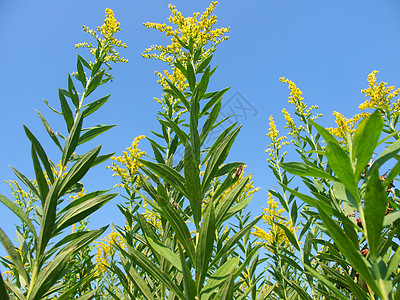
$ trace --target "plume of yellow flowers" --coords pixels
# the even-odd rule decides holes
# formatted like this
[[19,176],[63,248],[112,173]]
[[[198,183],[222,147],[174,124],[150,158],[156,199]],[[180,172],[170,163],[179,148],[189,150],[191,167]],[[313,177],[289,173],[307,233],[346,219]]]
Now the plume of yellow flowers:
[[383,111],[394,111],[396,115],[399,115],[399,111],[400,99],[392,103],[392,99],[398,96],[400,92],[400,88],[397,89],[393,86],[387,86],[387,82],[381,82],[378,84],[375,82],[377,81],[376,76],[379,72],[375,70],[369,74],[367,79],[369,87],[361,91],[367,98],[367,100],[361,104],[360,103],[359,110],[372,109],[379,109]]
[[142,164],[138,160],[141,156],[145,155],[146,151],[141,151],[138,147],[139,141],[146,137],[144,135],[140,135],[134,139],[130,147],[129,147],[124,151],[122,156],[115,156],[111,157],[111,160],[116,161],[112,163],[112,166],[106,167],[114,171],[113,176],[120,176],[122,184],[117,184],[116,186],[131,188],[138,187],[140,186],[140,181],[138,175],[137,177],[139,168]]
[[[285,145],[290,144],[288,143],[290,142],[286,141],[286,136],[279,136],[279,132],[277,128],[274,120],[272,114],[269,118],[269,131],[266,135],[270,138],[271,142],[267,147],[266,154],[267,152],[270,158],[267,161],[272,165],[276,167],[277,166],[280,155],[280,149]],[[286,155],[286,151],[282,154],[282,158]]]
[[[168,5],[172,15],[167,20],[172,25],[148,22],[143,25],[147,28],[152,28],[164,33],[167,37],[171,37],[171,44],[166,46],[158,45],[153,45],[146,49],[142,54],[144,58],[152,58],[166,62],[172,67],[172,75],[169,71],[159,72],[155,72],[158,77],[158,82],[164,89],[169,87],[166,81],[166,78],[181,91],[185,91],[188,86],[187,80],[180,70],[173,65],[176,59],[180,60],[184,67],[186,66],[186,60],[192,55],[183,45],[193,44],[193,49],[201,49],[198,63],[207,57],[215,51],[218,44],[229,38],[223,34],[229,32],[230,28],[221,28],[213,29],[218,17],[212,14],[218,2],[214,1],[201,15],[199,12],[194,13],[193,17],[183,17],[182,13],[177,10],[174,5]],[[163,94],[161,98],[154,98],[161,106],[163,110],[168,111],[168,107],[166,101],[170,102],[174,108],[174,112],[180,114],[184,112],[184,108],[174,104],[179,100],[173,99],[167,94]]]
[[268,196],[268,207],[264,209],[262,218],[264,222],[268,224],[271,229],[267,232],[260,228],[256,226],[252,227],[255,231],[252,234],[261,239],[266,248],[273,251],[276,246],[283,244],[284,248],[285,247],[293,248],[285,233],[283,229],[275,224],[278,223],[282,224],[285,226],[293,233],[295,234],[297,229],[293,227],[291,221],[284,221],[287,220],[281,216],[286,211],[283,209],[278,209],[278,203],[273,197],[269,191]]
[[96,253],[95,257],[96,267],[95,274],[101,276],[103,272],[107,272],[107,267],[110,266],[111,261],[113,261],[115,253],[117,248],[115,246],[116,244],[122,246],[120,247],[125,248],[125,245],[121,236],[117,231],[116,232],[113,225],[112,230],[109,234],[99,241],[94,241],[96,249]]
[[[128,63],[128,60],[120,56],[118,52],[114,49],[120,47],[127,48],[126,44],[119,40],[114,37],[114,34],[120,31],[120,24],[114,16],[114,12],[110,9],[108,7],[105,11],[106,15],[103,25],[97,27],[97,31],[89,28],[88,26],[83,25],[83,30],[93,36],[100,45],[100,47],[105,55],[104,61],[111,70],[110,65],[106,63],[111,61],[115,63],[120,62]],[[75,48],[89,48],[91,54],[96,56],[97,45],[96,47],[91,43],[83,42],[75,45]],[[100,34],[102,38],[99,37]]]

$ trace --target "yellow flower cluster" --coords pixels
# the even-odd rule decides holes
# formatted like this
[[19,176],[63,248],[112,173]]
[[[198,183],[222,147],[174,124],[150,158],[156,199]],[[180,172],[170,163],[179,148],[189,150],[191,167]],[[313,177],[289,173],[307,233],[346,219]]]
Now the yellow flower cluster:
[[333,114],[336,118],[335,122],[337,125],[336,129],[331,127],[326,129],[331,133],[331,134],[339,138],[339,142],[343,144],[347,144],[347,133],[350,137],[354,134],[357,122],[361,119],[369,116],[369,113],[363,113],[357,114],[351,118],[348,119],[338,112],[334,111]]
[[[308,105],[303,101],[305,99],[302,97],[303,93],[296,85],[294,82],[284,77],[281,77],[280,80],[283,83],[288,83],[289,91],[290,89],[289,103],[294,105],[295,107],[296,114],[307,119],[311,116],[311,120],[314,120],[321,116],[321,114],[318,114],[314,116],[313,117],[311,111],[315,109],[319,109],[317,105],[313,105],[310,107],[306,106]],[[285,117],[286,119],[286,114]],[[288,125],[290,128],[289,124]]]
[[96,244],[96,253],[95,257],[96,267],[96,275],[100,275],[107,270],[107,266],[109,266],[111,262],[116,251],[116,247],[113,245],[119,245],[124,248],[125,248],[121,235],[115,230],[113,225],[111,233],[98,241],[94,241],[94,244]]
[[[266,151],[264,152],[268,153],[270,158],[268,160],[272,165],[276,166],[276,162],[279,158],[279,150],[285,145],[289,144],[289,142],[285,141],[287,139],[286,136],[279,136],[279,132],[277,128],[276,127],[275,122],[272,115],[269,118],[269,131],[266,135],[270,138],[271,142],[268,146]],[[281,155],[283,156],[286,155],[286,152]]]
[[[110,61],[115,62],[123,62],[127,64],[128,60],[120,56],[118,52],[114,49],[117,47],[127,48],[126,44],[119,40],[114,37],[114,34],[120,31],[120,23],[116,19],[112,10],[108,8],[104,11],[106,12],[106,17],[103,25],[97,27],[97,31],[91,29],[87,26],[83,25],[83,30],[93,36],[100,45],[101,52],[106,53],[104,61],[106,63]],[[95,46],[91,43],[83,42],[85,43],[79,43],[75,45],[75,48],[89,48],[91,54],[95,56],[97,48],[97,46]],[[98,34],[103,35],[100,39]],[[108,65],[109,69],[111,67]]]
[[[259,190],[260,190],[260,187],[255,188],[254,185],[254,181],[252,180],[253,176],[254,175],[250,174],[249,180],[238,197],[236,203],[239,203],[247,199],[252,195]],[[230,187],[223,192],[221,194],[217,200],[219,202],[220,202],[227,196],[229,192],[239,184],[243,178],[244,174],[244,169],[248,166],[244,165],[242,171],[239,176],[239,179]],[[212,196],[212,194],[205,198],[202,204],[202,207],[204,210],[207,204],[210,200]],[[214,184],[216,184],[218,179],[214,179]],[[205,171],[203,171],[199,173],[203,176],[204,172]]]
[[282,214],[286,211],[283,209],[278,209],[278,203],[273,197],[269,191],[268,196],[268,207],[264,209],[262,218],[264,222],[268,224],[271,229],[267,232],[260,228],[256,226],[252,229],[256,230],[252,234],[261,239],[265,245],[265,247],[272,251],[277,246],[283,244],[283,246],[292,248],[292,246],[285,233],[284,230],[274,223],[279,223],[285,226],[292,232],[295,234],[297,229],[293,227],[291,221],[284,221],[286,218],[282,218]]
[[[171,44],[166,46],[154,45],[144,51],[143,56],[146,58],[155,58],[172,64],[176,58],[180,58],[188,56],[186,52],[179,41],[187,45],[192,39],[193,48],[202,47],[201,58],[204,58],[215,51],[217,45],[229,37],[223,35],[229,31],[229,28],[212,29],[217,21],[217,17],[211,13],[215,10],[217,3],[215,0],[206,10],[201,16],[199,12],[194,13],[193,17],[183,17],[181,12],[178,11],[175,6],[170,4],[169,7],[172,15],[167,19],[170,23],[177,26],[176,30],[171,26],[164,24],[147,22],[143,24],[147,28],[152,28],[164,33],[167,37],[171,35]],[[211,44],[208,50],[205,46],[209,43]],[[153,53],[155,52],[159,52],[161,54]]]
[[[152,58],[166,62],[170,64],[172,68],[172,75],[165,70],[164,73],[156,72],[158,78],[158,82],[165,88],[170,88],[165,80],[166,79],[170,80],[180,91],[184,91],[188,88],[187,80],[178,68],[172,66],[177,58],[186,68],[186,61],[190,54],[182,45],[187,45],[192,44],[194,49],[201,48],[198,64],[216,50],[217,45],[229,37],[223,35],[229,31],[229,28],[222,28],[212,29],[217,21],[217,17],[212,14],[218,2],[212,2],[208,8],[201,14],[198,12],[194,13],[193,17],[183,17],[182,13],[177,10],[175,6],[169,5],[171,16],[167,19],[173,26],[157,23],[152,23],[148,22],[143,25],[147,28],[152,28],[164,33],[167,37],[171,37],[171,44],[166,46],[156,45],[152,45],[143,52],[143,57],[148,58]],[[173,107],[177,107],[177,99],[173,99],[167,94],[163,94],[161,98],[154,99],[161,104],[163,110],[168,111],[167,100],[171,103]],[[180,114],[185,111],[179,106],[172,112]]]
[[[133,188],[134,187],[138,187],[140,184],[138,174],[138,169],[142,164],[137,160],[146,153],[142,151],[137,147],[141,139],[146,138],[143,134],[134,139],[130,147],[129,147],[124,151],[122,156],[111,157],[111,159],[119,163],[119,165],[113,161],[112,166],[106,167],[114,171],[113,176],[120,176],[122,184],[118,184],[115,186],[124,186]],[[134,186],[131,185],[134,181]]]
[[376,75],[379,73],[376,70],[368,75],[368,82],[369,86],[367,89],[363,89],[362,92],[367,98],[367,100],[359,106],[360,110],[371,109],[379,109],[383,111],[389,111],[396,110],[396,115],[400,114],[399,113],[399,106],[400,98],[392,104],[391,102],[393,98],[398,96],[400,92],[400,88],[396,90],[394,86],[387,86],[387,82],[380,82],[379,85],[376,82]]

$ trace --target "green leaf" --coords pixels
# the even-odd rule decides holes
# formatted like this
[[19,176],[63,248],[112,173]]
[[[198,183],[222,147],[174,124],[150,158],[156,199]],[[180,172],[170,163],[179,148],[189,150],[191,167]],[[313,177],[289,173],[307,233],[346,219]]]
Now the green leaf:
[[217,92],[213,96],[204,106],[200,114],[200,118],[201,117],[207,113],[210,109],[213,106],[222,99],[223,95],[231,88],[229,87]]
[[185,186],[185,178],[178,172],[169,166],[164,164],[158,164],[147,161],[141,159],[137,159],[143,164],[158,175],[184,195],[186,195]]
[[14,266],[18,272],[19,275],[22,276],[27,284],[30,282],[28,274],[25,269],[22,261],[20,256],[16,250],[16,249],[10,240],[2,229],[0,227],[0,241],[2,244],[8,255],[11,259]]
[[325,285],[328,287],[331,292],[332,292],[341,299],[346,300],[348,300],[348,298],[343,295],[337,287],[332,284],[326,277],[314,270],[315,269],[307,265],[304,265],[306,271],[319,280]]
[[346,187],[358,204],[360,201],[360,197],[358,191],[357,181],[355,178],[354,172],[348,155],[337,143],[327,142],[326,156],[328,160],[329,165],[339,179]]
[[77,65],[77,72],[78,70],[77,78],[82,84],[83,88],[86,88],[86,75],[83,69],[83,67],[81,62],[81,58],[78,54]]
[[182,144],[185,144],[188,139],[189,141],[189,136],[172,120],[170,118],[166,117],[166,120],[160,120],[160,123],[164,125],[173,129],[173,130],[178,136]]
[[192,277],[191,271],[188,266],[186,262],[184,253],[180,244],[178,244],[178,245],[180,260],[182,267],[182,273],[183,279],[184,291],[186,298],[184,299],[195,299],[196,292],[196,288],[195,283]]
[[378,169],[386,162],[390,159],[396,156],[400,149],[400,139],[392,143],[387,147],[382,152],[376,159],[370,168],[367,174],[367,176],[372,172],[374,168],[378,168]]
[[224,284],[219,290],[215,297],[215,299],[225,300],[229,300],[233,299],[234,287],[234,281],[233,274],[230,274],[228,278],[225,282]]
[[71,130],[65,144],[65,147],[63,151],[62,162],[62,166],[66,166],[67,163],[71,156],[75,150],[78,143],[82,127],[83,118],[83,114],[79,114],[71,129]]
[[31,232],[34,236],[37,241],[37,236],[36,231],[32,223],[29,219],[26,213],[18,206],[6,197],[1,194],[0,195],[0,202],[1,202],[13,212],[22,222],[28,226]]
[[61,106],[62,112],[62,114],[66,122],[68,132],[70,132],[72,127],[74,123],[74,118],[71,109],[68,104],[63,93],[62,92],[60,88],[59,90],[59,98]]
[[368,176],[368,181],[366,186],[364,206],[365,223],[366,227],[367,239],[370,248],[370,252],[373,260],[377,258],[378,252],[378,248],[380,239],[388,201],[386,190],[385,190],[379,177],[379,172],[376,167],[373,172]]
[[31,152],[32,160],[34,168],[35,176],[39,188],[40,198],[41,199],[45,199],[49,190],[49,188],[46,179],[44,175],[37,156],[36,153],[35,149],[33,145],[31,145]]
[[198,285],[201,286],[203,285],[207,274],[209,271],[209,262],[213,253],[214,247],[216,225],[215,222],[214,205],[211,200],[208,204],[204,214],[204,219],[201,225],[199,232],[199,238],[198,242],[196,246],[196,271],[195,278],[199,281]]
[[290,231],[290,229],[285,226],[285,225],[278,222],[272,221],[283,230],[284,230],[286,236],[292,245],[299,251],[300,251],[300,246],[297,239],[294,234],[294,233]]
[[82,144],[90,140],[112,128],[116,126],[114,125],[107,125],[101,124],[87,129],[84,134],[81,135],[78,141],[78,145]]
[[238,199],[238,198],[242,192],[245,186],[248,182],[250,178],[250,174],[244,178],[235,186],[231,189],[221,201],[217,207],[215,212],[216,216],[216,226],[219,226],[225,219],[226,221],[226,215],[229,210]]
[[24,125],[23,127],[28,138],[31,142],[35,150],[43,164],[50,182],[53,183],[54,179],[53,172],[50,165],[49,160],[43,148],[39,142],[29,129]]
[[68,73],[68,88],[70,96],[71,99],[76,108],[79,107],[79,98],[75,87],[72,80],[71,76]]
[[218,101],[207,118],[203,126],[200,136],[200,145],[203,145],[209,133],[213,128],[213,126],[215,123],[217,119],[220,112],[221,106],[221,101]]
[[6,289],[6,286],[4,282],[0,271],[0,299],[3,300],[9,300],[8,293]]
[[98,193],[90,193],[92,194],[82,196],[81,198],[76,199],[68,205],[65,209],[66,213],[60,217],[56,224],[55,233],[59,232],[65,228],[69,226],[82,220],[100,208],[105,204],[118,195],[117,193],[111,194],[102,195],[94,196]]
[[11,168],[12,170],[16,175],[31,191],[39,198],[41,197],[39,193],[32,183],[26,176],[21,173],[16,169],[12,167]]
[[340,250],[345,257],[350,263],[358,272],[360,275],[373,290],[381,297],[383,296],[371,272],[372,267],[370,263],[363,257],[359,250],[355,248],[354,244],[347,236],[339,226],[321,209],[319,209],[319,213],[323,222],[327,229],[331,237],[334,241],[336,245]]
[[62,147],[57,137],[46,120],[39,111],[36,110],[46,130],[51,138],[61,151],[62,151]]
[[185,146],[184,163],[185,188],[186,194],[191,206],[195,225],[197,229],[201,219],[201,196],[200,171],[197,163],[196,163],[192,148],[187,141]]
[[229,277],[234,271],[237,267],[240,261],[240,257],[238,256],[236,257],[231,259],[227,261],[212,274],[209,278],[201,293],[201,299],[209,299],[216,289],[222,286]]
[[385,227],[391,224],[396,221],[400,218],[400,210],[398,210],[398,211],[387,214],[384,218],[383,227]]
[[187,78],[189,85],[191,91],[194,92],[196,85],[196,79],[194,69],[192,63],[190,62],[190,58],[189,60],[188,58],[187,63],[186,69],[187,73]]
[[96,76],[91,79],[88,85],[88,86],[85,91],[84,96],[87,97],[100,85],[105,71],[103,70],[101,70]]
[[167,79],[165,79],[168,85],[170,86],[171,90],[171,91],[164,90],[171,95],[176,99],[179,99],[188,111],[190,110],[190,106],[189,102],[179,89],[172,83]]
[[[5,284],[9,290],[11,290],[19,300],[24,300],[26,299],[20,289],[11,283],[7,281],[5,281]],[[12,299],[14,300],[13,297]]]
[[[205,171],[202,184],[202,193],[204,192],[208,185],[214,177],[218,170],[221,164],[223,164],[238,133],[239,133],[241,126],[240,126],[234,130],[223,139],[210,154],[210,158]],[[214,144],[218,143],[216,141]],[[211,148],[210,151],[211,152]]]
[[60,186],[60,190],[58,196],[59,197],[63,196],[66,191],[72,186],[81,180],[83,177],[91,167],[101,148],[101,146],[99,146],[94,149],[90,151],[80,158],[71,168],[67,174],[62,180]]
[[210,55],[202,61],[197,68],[196,73],[197,74],[203,72],[205,68],[209,65],[213,57],[213,55]]
[[357,127],[353,140],[352,161],[355,162],[355,178],[358,179],[365,168],[370,159],[379,140],[383,127],[383,121],[379,111],[377,110],[372,114],[371,114],[367,120],[364,119]]
[[[178,211],[169,201],[166,194],[165,188],[159,183],[157,190],[157,194],[155,199],[162,211],[162,217],[169,221],[176,234],[179,241],[185,249],[189,258],[194,266],[195,263],[195,250],[192,238],[189,230],[184,220],[180,215]],[[148,203],[151,205],[153,203]]]
[[172,264],[177,270],[182,271],[182,267],[179,263],[180,260],[179,256],[175,253],[169,248],[164,245],[157,240],[151,235],[147,235],[147,240],[152,248],[154,249],[156,253],[160,255]]
[[184,295],[180,289],[174,283],[168,276],[166,273],[162,271],[151,262],[148,257],[143,254],[129,245],[126,245],[129,253],[122,248],[118,245],[115,246],[121,251],[122,255],[136,262],[145,272],[151,276],[153,276],[168,287],[170,291],[175,293],[180,299],[184,299]]
[[84,118],[90,115],[96,111],[104,104],[107,102],[111,95],[110,93],[109,95],[108,95],[97,100],[85,106],[86,107],[84,111],[83,112],[83,116]]
[[44,294],[61,278],[69,261],[73,254],[74,249],[70,249],[67,251],[63,251],[56,256],[53,261],[50,262],[44,269],[39,272],[37,279],[31,291],[30,295],[29,300],[37,299],[41,299]]
[[286,171],[294,175],[301,176],[307,176],[312,177],[321,178],[333,181],[337,181],[337,179],[329,174],[322,170],[308,165],[303,163],[297,162],[289,162],[287,163],[281,163],[280,166]]

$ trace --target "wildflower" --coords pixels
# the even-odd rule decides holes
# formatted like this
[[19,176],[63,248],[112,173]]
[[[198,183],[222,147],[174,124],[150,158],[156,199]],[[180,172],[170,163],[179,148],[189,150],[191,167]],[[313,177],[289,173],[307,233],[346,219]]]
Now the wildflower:
[[[87,26],[83,25],[83,30],[93,36],[96,40],[96,44],[100,45],[101,54],[105,54],[104,62],[105,62],[109,69],[112,67],[107,63],[111,61],[115,63],[120,62],[128,63],[128,60],[120,56],[118,52],[114,49],[120,47],[127,48],[126,44],[119,40],[114,37],[115,34],[120,31],[120,23],[116,19],[112,10],[108,8],[104,11],[106,12],[106,17],[103,25],[97,27],[97,31],[91,29]],[[96,55],[97,47],[90,43],[85,42],[83,43],[79,43],[75,45],[75,48],[89,48],[91,54],[95,56],[98,60],[98,56]],[[102,38],[99,37],[99,34],[102,35]]]
[[286,235],[285,231],[280,227],[276,223],[282,224],[288,228],[291,232],[295,234],[297,229],[293,227],[293,225],[290,220],[286,221],[282,216],[285,210],[283,209],[278,209],[278,202],[276,202],[272,195],[270,191],[268,194],[268,202],[267,200],[268,207],[264,209],[262,220],[270,226],[270,230],[267,232],[260,228],[256,226],[253,227],[254,231],[252,234],[261,239],[267,248],[273,251],[274,247],[282,244],[286,247],[292,248],[292,246]]
[[144,135],[140,135],[134,139],[130,147],[129,147],[124,151],[122,156],[117,156],[111,157],[111,159],[121,164],[119,165],[113,161],[112,166],[106,167],[114,171],[113,176],[120,176],[122,183],[117,185],[122,187],[124,186],[132,188],[140,185],[139,177],[137,176],[139,168],[142,164],[137,160],[146,153],[138,148],[139,141],[146,137]]
[[[228,38],[225,33],[229,32],[229,28],[223,28],[212,29],[217,21],[217,17],[211,13],[215,10],[217,2],[212,2],[208,8],[201,14],[198,12],[194,13],[193,17],[183,17],[182,13],[177,10],[174,5],[168,5],[172,15],[167,20],[172,25],[148,22],[143,24],[147,28],[152,28],[164,33],[167,37],[171,37],[171,42],[168,46],[153,45],[146,49],[142,54],[144,58],[152,58],[169,63],[173,73],[166,71],[162,72],[155,72],[158,77],[158,81],[164,89],[169,87],[166,81],[166,78],[181,91],[185,91],[188,87],[187,79],[173,63],[178,59],[186,68],[186,62],[191,54],[185,47],[191,44],[194,49],[200,49],[199,59],[196,63],[197,65],[216,50],[216,46]],[[173,107],[173,113],[182,114],[185,110],[180,107],[179,103],[180,99],[174,99],[168,94],[164,94],[159,98],[154,98],[157,102],[161,104],[162,109],[167,112],[169,108],[167,102]]]
[[[269,153],[269,157],[268,162],[270,162],[273,166],[277,166],[280,160],[281,160],[280,149],[285,145],[289,144],[289,142],[285,141],[287,139],[286,136],[279,136],[279,131],[277,130],[272,114],[269,118],[269,131],[266,135],[270,138],[271,142],[268,146],[266,151],[265,152]],[[282,159],[286,154],[286,152],[282,154]]]

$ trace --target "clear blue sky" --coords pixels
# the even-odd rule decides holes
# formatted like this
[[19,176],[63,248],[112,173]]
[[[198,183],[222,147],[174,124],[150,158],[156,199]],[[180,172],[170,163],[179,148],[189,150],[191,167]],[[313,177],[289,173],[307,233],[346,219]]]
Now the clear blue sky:
[[[334,109],[349,117],[358,111],[358,105],[365,100],[360,91],[367,86],[367,75],[374,70],[379,70],[378,80],[400,87],[400,0],[315,1],[251,1],[221,0],[215,12],[218,17],[218,26],[231,27],[228,41],[221,44],[214,57],[213,64],[220,66],[210,84],[215,90],[232,86],[225,99],[226,103],[232,97],[236,102],[237,92],[243,97],[241,101],[253,109],[246,117],[239,120],[244,126],[232,150],[230,160],[243,161],[249,166],[245,171],[254,173],[255,186],[261,187],[250,206],[253,216],[259,215],[266,204],[267,189],[275,185],[273,177],[267,166],[267,156],[264,152],[267,146],[268,116],[274,115],[279,128],[283,130],[282,108],[287,106],[288,88],[278,80],[282,76],[290,78],[301,88],[307,104],[318,104],[325,117],[320,121],[325,126],[332,126]],[[49,111],[41,99],[45,98],[58,108],[57,87],[66,88],[68,74],[75,70],[76,58],[74,44],[91,39],[81,28],[82,23],[94,29],[103,22],[105,8],[112,8],[123,29],[117,37],[127,43],[129,49],[121,50],[121,55],[129,59],[129,64],[118,64],[114,69],[115,81],[102,90],[102,95],[112,93],[110,101],[95,116],[94,123],[113,124],[119,125],[93,141],[92,146],[103,144],[102,153],[122,152],[136,136],[159,130],[154,118],[159,106],[152,98],[162,94],[153,71],[166,68],[163,64],[142,58],[141,53],[147,46],[169,42],[155,30],[146,30],[142,23],[147,21],[164,23],[170,14],[167,1],[54,1],[0,0],[0,51],[1,69],[0,76],[1,98],[0,123],[0,193],[11,198],[8,186],[1,181],[16,178],[8,165],[13,166],[32,179],[33,173],[29,144],[21,124],[26,124],[41,141],[51,158],[57,162],[60,157],[44,130],[34,109],[44,114],[55,130],[65,132],[60,118]],[[91,229],[113,222],[120,225],[122,217],[115,205],[124,200],[119,196],[91,217]],[[111,188],[117,181],[102,164],[91,171],[84,182],[89,190]],[[197,11],[203,12],[209,5],[208,1],[172,1],[186,17]],[[13,222],[18,222],[4,206],[0,206],[0,225],[11,238],[15,237]]]

